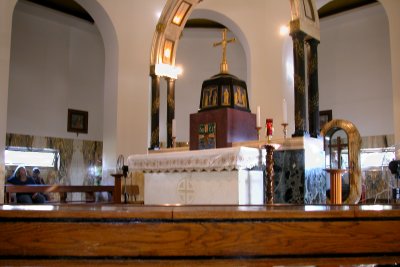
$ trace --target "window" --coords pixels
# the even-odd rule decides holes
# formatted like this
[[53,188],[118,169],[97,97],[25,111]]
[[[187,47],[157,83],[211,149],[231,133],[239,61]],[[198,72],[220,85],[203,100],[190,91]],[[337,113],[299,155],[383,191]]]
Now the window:
[[360,154],[361,166],[362,169],[374,167],[379,167],[388,166],[390,162],[391,161],[395,159],[395,151],[394,147],[390,147],[386,148],[364,149],[362,149]]
[[37,149],[31,150],[33,149],[17,148],[7,148],[5,151],[5,162],[6,166],[16,166],[21,165],[31,167],[46,167],[59,168],[59,161],[60,159],[58,151],[50,149]]

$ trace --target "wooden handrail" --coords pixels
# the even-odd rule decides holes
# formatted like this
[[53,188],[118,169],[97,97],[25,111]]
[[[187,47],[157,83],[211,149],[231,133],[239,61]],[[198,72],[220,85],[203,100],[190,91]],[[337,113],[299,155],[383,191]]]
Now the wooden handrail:
[[116,203],[120,203],[120,201],[118,202],[116,196],[119,195],[115,193],[118,191],[115,186],[108,186],[104,185],[94,186],[72,185],[17,185],[5,184],[6,203],[10,201],[10,193],[34,193],[38,192],[43,193],[56,193],[79,192],[91,192],[89,193],[98,192],[108,192],[112,193],[113,197],[113,202]]

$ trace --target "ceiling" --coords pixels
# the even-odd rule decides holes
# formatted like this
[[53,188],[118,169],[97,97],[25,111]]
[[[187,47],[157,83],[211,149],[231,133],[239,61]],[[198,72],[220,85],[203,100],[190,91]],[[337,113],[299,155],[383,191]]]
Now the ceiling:
[[[59,11],[83,19],[91,23],[95,23],[94,22],[93,18],[88,14],[84,8],[83,8],[73,0],[25,0]],[[333,0],[319,9],[318,12],[320,18],[323,18],[337,14],[367,5],[372,4],[378,2],[375,0]],[[224,28],[223,25],[216,22],[204,19],[189,19],[184,27],[189,28]]]
[[322,19],[322,18],[338,14],[344,12],[367,5],[372,4],[378,2],[375,0],[334,0],[321,7],[318,11],[319,18]]
[[87,21],[91,23],[95,23],[93,19],[88,12],[77,3],[73,0],[24,0],[26,1],[34,3],[40,5],[71,15]]

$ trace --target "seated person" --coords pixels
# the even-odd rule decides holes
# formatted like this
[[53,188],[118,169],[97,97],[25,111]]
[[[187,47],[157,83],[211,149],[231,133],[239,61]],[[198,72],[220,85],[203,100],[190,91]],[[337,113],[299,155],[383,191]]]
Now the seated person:
[[[39,176],[40,172],[39,168],[35,167],[34,167],[32,171],[32,177],[35,183],[40,185],[40,184],[44,185],[45,183],[43,178]],[[46,201],[50,200],[50,196],[46,193],[38,193],[44,196]]]
[[32,169],[32,177],[36,185],[37,184],[45,184],[44,179],[39,176],[40,172],[39,168],[36,167]]
[[[12,184],[15,185],[26,185],[35,184],[35,183],[32,177],[28,176],[26,170],[24,166],[18,166],[11,177],[8,178],[7,182]],[[44,203],[46,198],[42,195],[38,193],[18,193],[16,194],[17,202],[18,203],[30,204],[35,203]]]

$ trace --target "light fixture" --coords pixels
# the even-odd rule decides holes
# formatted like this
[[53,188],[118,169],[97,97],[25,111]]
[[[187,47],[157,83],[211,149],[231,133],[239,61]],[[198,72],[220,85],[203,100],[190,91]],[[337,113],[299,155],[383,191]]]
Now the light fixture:
[[289,34],[289,27],[286,25],[282,25],[281,27],[280,25],[279,32],[281,36],[285,36]]
[[185,1],[183,1],[179,6],[174,16],[173,15],[172,23],[178,26],[181,26],[182,22],[187,14],[187,13],[191,6],[192,5]]
[[180,67],[176,67],[168,64],[160,63],[155,65],[155,74],[158,76],[162,76],[171,78],[176,79],[178,78],[178,74],[179,76],[182,72],[182,68]]
[[164,42],[162,57],[162,62],[166,64],[171,64],[173,50],[174,48],[174,41],[166,39]]
[[171,56],[171,50],[168,48],[167,47],[164,51],[164,57],[169,59]]

